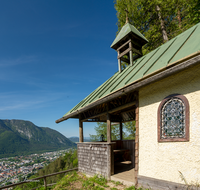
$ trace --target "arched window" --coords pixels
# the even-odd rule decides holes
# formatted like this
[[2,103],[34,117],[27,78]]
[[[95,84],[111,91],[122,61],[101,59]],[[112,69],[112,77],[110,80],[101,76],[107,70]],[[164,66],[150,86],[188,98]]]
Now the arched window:
[[160,104],[158,110],[158,141],[161,142],[168,142],[185,141],[189,141],[189,105],[188,101],[185,96],[177,94],[176,94],[166,97]]

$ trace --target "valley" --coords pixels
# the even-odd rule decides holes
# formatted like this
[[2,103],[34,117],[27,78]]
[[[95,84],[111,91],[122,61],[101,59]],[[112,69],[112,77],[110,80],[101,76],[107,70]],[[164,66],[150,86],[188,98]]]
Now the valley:
[[19,156],[7,158],[4,158],[0,159],[0,186],[3,186],[27,180],[30,176],[35,174],[40,169],[41,169],[61,156],[65,155],[65,153],[70,151],[70,149],[66,149],[64,150],[57,151],[51,152],[47,152],[40,154],[33,154],[25,156]]

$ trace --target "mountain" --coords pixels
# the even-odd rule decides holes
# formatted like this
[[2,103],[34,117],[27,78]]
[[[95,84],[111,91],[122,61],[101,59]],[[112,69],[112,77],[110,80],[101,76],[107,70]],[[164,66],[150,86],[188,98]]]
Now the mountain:
[[28,121],[20,120],[16,120],[12,119],[14,120],[0,120],[0,158],[14,156],[19,155],[23,155],[35,153],[39,153],[47,151],[52,151],[64,149],[68,148],[72,148],[76,147],[76,144],[71,141],[67,138],[55,130],[51,129],[47,127],[39,127],[35,125],[32,122]]
[[[67,138],[73,142],[79,142],[79,137],[76,137],[75,136]],[[84,142],[90,142],[90,137],[84,137]]]

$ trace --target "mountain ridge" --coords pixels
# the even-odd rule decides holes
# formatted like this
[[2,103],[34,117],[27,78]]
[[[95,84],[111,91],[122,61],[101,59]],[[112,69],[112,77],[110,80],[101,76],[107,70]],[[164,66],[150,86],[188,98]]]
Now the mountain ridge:
[[34,153],[38,153],[48,151],[52,151],[64,149],[69,148],[75,148],[76,144],[71,141],[63,135],[57,131],[49,128],[47,127],[39,127],[29,121],[13,119],[11,120],[6,119],[4,120],[0,119],[0,158],[13,156],[20,155],[24,155]]
[[[71,136],[73,137],[68,137],[68,139],[75,143],[78,142],[79,142],[79,137],[75,136]],[[84,137],[84,142],[91,142],[90,139],[90,137]]]

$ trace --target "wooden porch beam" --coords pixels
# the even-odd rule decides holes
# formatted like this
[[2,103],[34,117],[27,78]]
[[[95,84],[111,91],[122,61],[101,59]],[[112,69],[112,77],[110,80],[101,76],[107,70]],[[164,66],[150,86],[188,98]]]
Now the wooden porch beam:
[[136,105],[136,101],[132,101],[132,102],[125,104],[121,106],[115,108],[107,112],[111,113],[109,114],[116,112],[117,111],[121,111],[119,110],[125,109],[132,106]]
[[107,142],[110,143],[111,141],[111,124],[110,115],[111,114],[107,113]]
[[88,120],[89,119],[96,118],[94,117],[99,117],[103,115],[106,115],[107,113],[111,114],[117,111],[128,108],[129,107],[136,105],[136,101],[133,101],[129,103],[123,105],[110,110],[107,112],[103,112],[87,118],[82,119],[81,121],[84,122]]
[[79,142],[83,142],[83,123],[79,117]]
[[135,141],[135,184],[137,187],[138,183],[138,179],[139,163],[139,96],[138,98],[139,94],[139,92],[137,96],[137,101],[135,113],[136,128]]
[[123,138],[123,126],[121,121],[120,123],[120,140],[124,139]]
[[88,120],[88,119],[92,119],[96,117],[101,117],[99,116],[106,115],[108,113],[106,112],[102,112],[102,113],[89,117],[86,118],[80,121],[84,122]]

